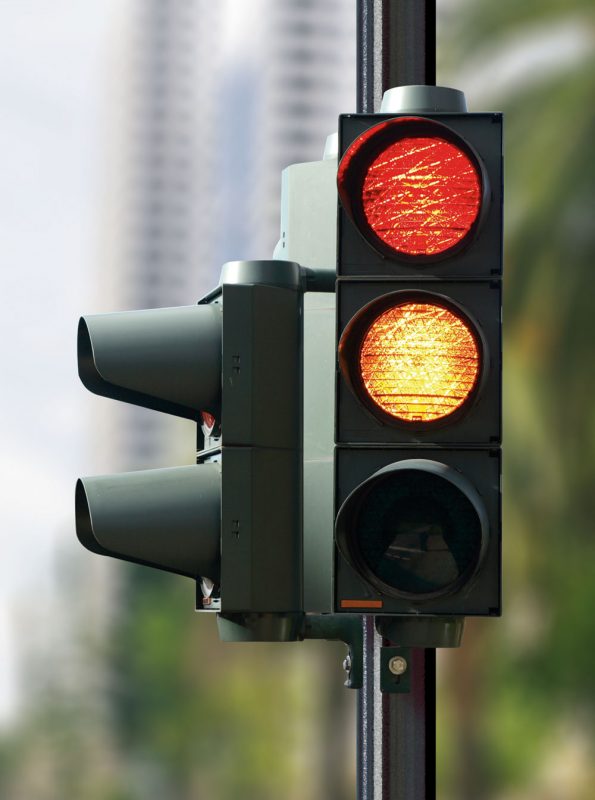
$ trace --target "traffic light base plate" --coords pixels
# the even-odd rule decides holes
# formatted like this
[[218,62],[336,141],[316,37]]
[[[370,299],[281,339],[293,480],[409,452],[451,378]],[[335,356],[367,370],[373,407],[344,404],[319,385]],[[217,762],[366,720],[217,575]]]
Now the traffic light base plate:
[[300,612],[292,613],[235,613],[227,615],[218,614],[217,619],[219,636],[222,642],[279,642],[296,641],[302,638],[301,633],[304,615]]
[[377,616],[375,621],[378,633],[385,639],[401,647],[422,648],[448,648],[459,647],[461,643],[464,625],[464,617],[387,617]]

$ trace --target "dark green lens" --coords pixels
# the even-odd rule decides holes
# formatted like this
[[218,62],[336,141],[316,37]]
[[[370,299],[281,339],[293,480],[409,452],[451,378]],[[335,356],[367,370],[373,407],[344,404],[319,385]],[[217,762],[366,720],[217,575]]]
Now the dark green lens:
[[482,542],[481,521],[472,503],[463,491],[446,479],[432,473],[419,470],[403,470],[388,474],[375,482],[363,496],[358,506],[353,543],[365,565],[373,575],[385,584],[400,592],[417,595],[443,592],[471,575],[479,560]]

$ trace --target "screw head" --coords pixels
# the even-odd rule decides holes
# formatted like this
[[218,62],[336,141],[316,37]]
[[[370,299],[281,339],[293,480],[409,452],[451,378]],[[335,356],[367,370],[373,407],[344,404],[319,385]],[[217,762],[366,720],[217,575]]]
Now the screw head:
[[388,665],[389,670],[394,676],[399,676],[405,673],[408,667],[407,661],[404,657],[400,656],[394,656],[389,660]]
[[343,668],[346,673],[350,673],[352,665],[351,658],[349,654],[348,653],[343,662]]

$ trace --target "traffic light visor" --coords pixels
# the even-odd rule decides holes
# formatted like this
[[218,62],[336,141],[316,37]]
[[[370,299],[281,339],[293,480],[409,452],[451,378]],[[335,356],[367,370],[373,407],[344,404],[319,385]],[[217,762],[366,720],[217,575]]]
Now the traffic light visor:
[[390,595],[418,599],[438,597],[456,590],[469,581],[477,571],[485,550],[488,532],[487,514],[477,491],[457,470],[440,463],[423,459],[412,459],[393,464],[381,470],[355,489],[342,506],[337,517],[337,542],[343,554],[356,570],[380,591]]
[[77,344],[79,376],[86,388],[99,395],[195,420],[203,411],[219,416],[221,397],[222,308],[218,303],[183,307],[121,312],[82,317],[79,322]]
[[477,391],[483,369],[483,343],[476,327],[462,310],[446,299],[427,293],[396,292],[382,297],[364,308],[348,325],[340,341],[339,356],[342,372],[358,399],[373,413],[384,421],[400,424],[429,424],[451,419],[470,405]]
[[473,236],[478,224],[484,200],[486,179],[479,159],[468,144],[448,127],[429,119],[406,117],[387,121],[370,128],[352,143],[341,160],[338,173],[339,194],[343,204],[364,237],[377,249],[390,256],[425,261],[441,258],[457,251]]
[[195,465],[91,477],[77,480],[75,496],[77,537],[84,547],[93,552],[193,577],[206,577],[218,582],[220,571],[220,535],[221,501],[220,470],[218,464],[199,464]]

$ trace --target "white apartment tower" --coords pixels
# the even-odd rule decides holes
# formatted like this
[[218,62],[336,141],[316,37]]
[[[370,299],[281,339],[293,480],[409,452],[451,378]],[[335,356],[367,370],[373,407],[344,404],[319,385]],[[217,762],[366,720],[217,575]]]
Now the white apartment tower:
[[260,117],[264,147],[256,151],[255,169],[261,178],[256,188],[259,200],[252,205],[256,212],[253,222],[256,235],[268,254],[278,239],[280,174],[288,164],[321,159],[326,137],[337,130],[337,118],[340,113],[355,112],[355,93],[356,81],[355,59],[356,45],[356,0],[267,0],[268,12],[264,21],[265,39],[262,68],[263,90]]
[[[355,0],[180,0],[128,0],[130,9],[125,38],[114,78],[114,108],[107,236],[101,284],[102,310],[191,304],[216,283],[222,262],[242,258],[270,258],[278,237],[281,170],[289,164],[321,158],[326,136],[337,129],[337,114],[355,109]],[[164,454],[171,459],[182,434],[188,439],[187,427],[173,423],[153,411],[110,405],[105,447],[118,447],[116,457],[124,468],[143,468],[164,465]]]

